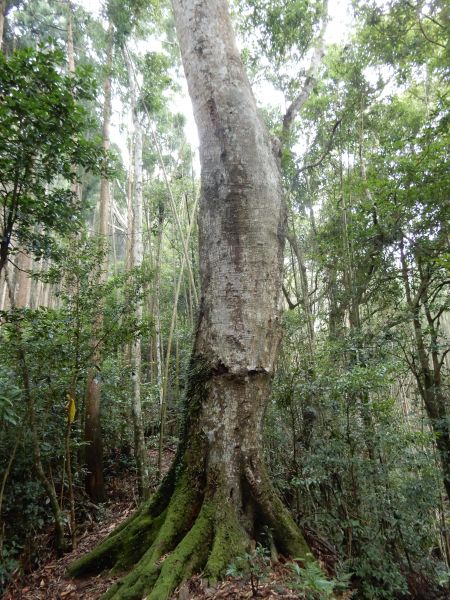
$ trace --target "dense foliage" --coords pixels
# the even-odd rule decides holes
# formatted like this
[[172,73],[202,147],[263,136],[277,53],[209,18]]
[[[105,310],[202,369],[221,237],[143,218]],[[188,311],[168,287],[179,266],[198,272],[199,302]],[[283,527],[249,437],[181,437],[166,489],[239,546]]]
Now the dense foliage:
[[94,125],[88,116],[82,103],[94,99],[95,87],[90,71],[85,68],[73,76],[65,75],[59,72],[65,56],[61,50],[43,47],[36,51],[30,48],[16,50],[10,57],[0,54],[0,126],[2,133],[2,143],[0,151],[0,202],[2,209],[2,234],[0,265],[0,271],[4,266],[11,249],[20,245],[36,256],[49,255],[53,241],[53,233],[67,234],[81,228],[83,205],[75,192],[67,186],[67,182],[76,182],[78,167],[98,171],[105,160],[99,143],[88,139],[89,133],[91,138]]

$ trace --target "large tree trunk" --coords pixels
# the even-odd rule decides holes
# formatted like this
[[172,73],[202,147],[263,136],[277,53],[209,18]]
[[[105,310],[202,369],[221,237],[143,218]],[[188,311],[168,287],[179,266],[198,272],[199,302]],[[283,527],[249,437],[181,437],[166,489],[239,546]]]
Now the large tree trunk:
[[151,589],[150,600],[167,598],[178,583],[196,570],[203,569],[205,576],[214,580],[222,574],[233,557],[242,552],[250,539],[257,539],[269,530],[278,551],[298,557],[306,555],[307,547],[302,536],[271,486],[262,458],[262,423],[280,340],[280,300],[283,253],[283,231],[285,218],[279,168],[272,153],[270,138],[257,112],[255,102],[235,44],[226,4],[223,0],[174,0],[176,27],[200,138],[202,181],[199,227],[202,298],[186,396],[186,416],[183,439],[175,463],[155,497],[93,552],[73,565],[71,573],[80,574],[110,567],[119,570],[137,564],[130,574],[106,594],[105,598],[139,599]]

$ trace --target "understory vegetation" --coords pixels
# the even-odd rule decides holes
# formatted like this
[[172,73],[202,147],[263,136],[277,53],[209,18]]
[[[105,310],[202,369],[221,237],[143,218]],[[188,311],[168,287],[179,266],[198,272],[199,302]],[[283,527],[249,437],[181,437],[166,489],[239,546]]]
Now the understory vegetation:
[[[280,153],[287,221],[284,263],[282,345],[264,422],[264,454],[274,486],[311,548],[311,557],[285,556],[290,574],[286,584],[305,598],[355,597],[362,600],[446,598],[450,591],[450,336],[449,8],[442,0],[349,1],[347,24],[325,0],[235,0],[230,7],[241,53],[263,118]],[[32,540],[43,539],[59,555],[75,547],[88,522],[100,518],[113,481],[132,472],[136,506],[145,501],[163,477],[165,448],[177,446],[186,418],[185,391],[192,374],[191,352],[200,304],[197,215],[200,192],[195,136],[169,4],[149,0],[107,0],[92,12],[87,2],[47,0],[0,0],[0,226],[2,230],[0,260],[0,591],[42,563],[44,553]],[[236,559],[210,576],[245,577],[255,594],[274,561],[271,531],[264,531],[249,549],[236,543]],[[131,567],[131,556],[117,556],[114,567]],[[152,537],[156,524],[147,523],[139,535]],[[155,515],[158,527],[166,516],[167,508]],[[195,541],[206,552],[203,538]]]

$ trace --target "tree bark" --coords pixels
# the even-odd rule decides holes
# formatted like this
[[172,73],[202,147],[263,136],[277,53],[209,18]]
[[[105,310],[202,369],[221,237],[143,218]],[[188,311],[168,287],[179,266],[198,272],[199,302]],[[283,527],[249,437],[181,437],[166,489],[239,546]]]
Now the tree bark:
[[6,0],[0,0],[0,51],[2,51],[3,47],[4,27],[5,23],[6,7]]
[[260,539],[268,530],[273,543],[281,553],[305,558],[308,548],[299,530],[275,493],[267,475],[262,455],[262,423],[280,342],[280,315],[285,214],[279,167],[272,153],[269,135],[258,114],[254,98],[236,47],[226,4],[223,0],[174,0],[175,22],[200,140],[201,180],[201,200],[199,220],[200,267],[202,296],[186,395],[186,406],[183,438],[173,466],[154,498],[90,554],[72,566],[71,574],[81,574],[113,567],[116,571],[137,564],[131,573],[109,591],[104,598],[137,600],[149,592],[149,600],[166,599],[181,581],[200,569],[209,580],[217,579],[236,555],[242,553],[251,539]]
[[31,256],[23,251],[19,254],[17,259],[18,267],[15,289],[15,302],[17,308],[26,308],[30,306],[31,286],[31,281],[30,272],[32,268],[32,260]]
[[[101,347],[97,340],[93,340],[94,353],[93,358],[93,365],[88,376],[87,384],[86,401],[85,441],[89,444],[86,453],[86,462],[88,473],[86,480],[86,491],[93,502],[103,502],[106,498],[103,475],[103,454],[101,428],[101,377],[99,371],[99,364],[101,360]],[[106,63],[106,72],[103,89],[104,93],[103,122],[102,134],[104,151],[108,151],[110,146],[111,92],[111,77],[113,46],[112,24],[110,22],[108,30],[108,45]],[[99,234],[107,245],[110,198],[110,186],[108,178],[102,177],[100,184],[99,217]],[[103,322],[102,308],[100,306],[97,321],[97,330],[101,330]],[[108,259],[106,254],[101,279],[102,283],[107,276]]]
[[[133,268],[141,268],[143,260],[143,244],[142,240],[143,220],[143,189],[142,166],[143,143],[142,129],[137,110],[137,103],[133,67],[127,49],[123,53],[127,65],[134,132],[134,178],[132,210],[132,228],[131,263]],[[130,349],[130,360],[132,380],[132,398],[131,402],[133,419],[134,441],[134,448],[137,472],[139,499],[143,500],[149,498],[149,468],[144,436],[141,401],[141,369],[142,355],[140,334],[136,334]],[[135,317],[138,322],[142,320],[143,314],[143,300],[137,299],[135,306]]]

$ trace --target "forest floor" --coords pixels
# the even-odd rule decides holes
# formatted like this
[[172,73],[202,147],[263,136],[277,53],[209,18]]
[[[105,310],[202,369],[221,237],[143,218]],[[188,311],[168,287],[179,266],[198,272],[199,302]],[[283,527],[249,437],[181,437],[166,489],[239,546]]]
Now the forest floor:
[[[97,600],[118,578],[107,573],[81,579],[72,579],[67,576],[67,567],[76,559],[91,550],[118,525],[136,509],[135,483],[132,476],[128,474],[111,480],[108,490],[108,501],[97,520],[88,519],[83,525],[83,532],[77,541],[77,548],[58,559],[50,548],[50,532],[36,537],[34,551],[39,545],[39,556],[43,557],[38,568],[24,575],[19,573],[10,583],[1,600]],[[305,598],[302,594],[290,590],[285,583],[293,573],[284,563],[268,567],[263,576],[254,578],[253,590],[249,575],[238,577],[229,577],[215,588],[210,588],[200,576],[196,576],[183,584],[173,595],[173,600],[241,600],[255,598],[292,600]],[[174,449],[167,448],[164,458],[164,470],[167,470],[174,456]],[[156,463],[156,457],[151,457]]]

